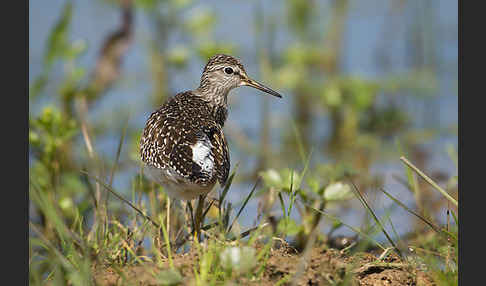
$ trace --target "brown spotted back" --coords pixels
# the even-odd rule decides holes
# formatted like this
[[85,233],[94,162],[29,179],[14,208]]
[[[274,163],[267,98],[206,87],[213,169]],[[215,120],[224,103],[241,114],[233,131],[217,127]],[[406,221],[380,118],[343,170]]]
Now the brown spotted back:
[[[184,181],[193,183],[203,186],[211,185],[218,181],[222,186],[226,182],[230,166],[229,153],[227,143],[222,128],[228,111],[215,108],[189,90],[172,97],[159,109],[152,113],[147,122],[142,135],[140,145],[141,160],[147,165],[177,173]],[[211,170],[205,170],[193,160],[193,148],[199,142],[210,142],[210,151],[208,155],[214,163]]]

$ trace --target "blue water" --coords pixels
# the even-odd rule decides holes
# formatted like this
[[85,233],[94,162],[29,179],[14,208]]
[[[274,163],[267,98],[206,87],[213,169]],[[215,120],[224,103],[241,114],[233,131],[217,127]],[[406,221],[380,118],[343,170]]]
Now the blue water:
[[[350,1],[350,9],[342,44],[341,69],[343,74],[375,79],[390,75],[397,75],[410,69],[409,53],[418,48],[408,41],[411,29],[430,29],[433,38],[424,53],[424,62],[437,61],[438,92],[428,100],[427,104],[406,98],[401,101],[409,112],[415,127],[432,127],[443,130],[458,123],[458,72],[457,1],[443,0],[427,4],[423,1],[394,1],[378,0],[358,1]],[[149,103],[152,87],[148,49],[153,30],[145,13],[138,9],[135,16],[135,38],[123,61],[123,73],[121,81],[112,88],[90,115],[90,120],[104,119],[104,124],[115,126],[111,140],[97,142],[96,148],[103,157],[114,158],[120,131],[120,123],[115,115],[121,110],[130,109],[130,126],[142,130],[146,119],[155,107]],[[185,18],[203,7],[217,14],[217,24],[212,35],[215,40],[228,42],[236,46],[249,74],[259,78],[252,21],[257,1],[221,1],[211,0],[198,2],[184,13]],[[88,48],[77,64],[88,69],[94,67],[100,47],[105,36],[116,28],[119,22],[119,10],[103,1],[72,1],[75,5],[70,39],[87,41]],[[49,31],[57,20],[65,1],[61,0],[40,1],[30,0],[29,5],[29,78],[30,82],[40,73],[45,44]],[[249,88],[241,88],[232,92],[230,97],[231,107],[228,125],[237,124],[253,142],[258,142],[260,129],[262,96]],[[426,145],[432,157],[427,168],[438,169],[455,176],[457,171],[445,150],[447,143],[457,147],[457,136],[442,131],[438,138]],[[277,27],[275,49],[282,50],[294,41],[286,31],[286,8],[283,1],[260,1],[265,17],[275,19]],[[398,159],[389,163],[381,163],[373,167],[373,172],[384,174],[386,190],[402,198],[413,208],[413,198],[407,190],[391,178],[392,174],[403,175],[403,168]],[[284,95],[283,100],[270,100],[272,131],[272,140],[278,145],[280,130],[288,123],[292,96],[287,90],[280,90]],[[198,86],[203,61],[192,61],[186,71],[173,72],[169,85],[173,93]],[[365,212],[360,206],[342,211],[332,210],[345,221],[358,227]],[[391,214],[393,223],[400,225],[399,234],[412,230],[412,223],[399,208]],[[52,82],[47,86],[47,93],[55,94],[62,79],[63,66],[56,63],[51,75]],[[234,203],[242,201],[251,188],[252,182],[232,189],[228,199]],[[238,162],[250,168],[256,159],[232,149],[231,154],[233,165]],[[241,222],[245,226],[251,226],[255,218],[257,201],[253,201],[243,213]],[[114,188],[125,189],[133,172],[138,172],[138,167],[134,162],[134,168],[115,178]],[[329,129],[326,115],[319,115],[323,127],[315,134],[315,138],[326,138]],[[329,10],[329,1],[317,1],[325,24]],[[377,209],[384,209],[392,205],[388,199],[378,197],[374,204]],[[377,64],[377,59],[385,51],[390,63],[386,68]],[[405,2],[402,12],[394,12],[390,5],[397,6]],[[384,33],[391,33],[388,43],[383,43]],[[425,5],[433,5],[431,14],[426,14]],[[170,40],[170,45],[180,44],[177,37]],[[125,148],[120,156],[129,156]],[[31,107],[33,113],[37,107]],[[229,137],[230,144],[235,144]],[[353,205],[360,204],[354,200]]]

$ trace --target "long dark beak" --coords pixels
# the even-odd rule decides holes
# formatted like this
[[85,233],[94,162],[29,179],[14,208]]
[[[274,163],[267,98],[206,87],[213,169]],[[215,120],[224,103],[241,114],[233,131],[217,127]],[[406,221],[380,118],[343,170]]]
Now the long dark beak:
[[260,83],[257,82],[249,78],[247,78],[242,80],[242,85],[244,85],[252,87],[260,90],[264,92],[280,98],[282,98],[282,96],[280,94],[273,90]]

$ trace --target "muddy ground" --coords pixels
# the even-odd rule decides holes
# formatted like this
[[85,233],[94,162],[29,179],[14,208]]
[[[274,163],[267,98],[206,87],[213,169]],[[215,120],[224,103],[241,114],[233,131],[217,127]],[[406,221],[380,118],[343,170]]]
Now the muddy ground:
[[[298,285],[331,285],[338,282],[344,282],[342,285],[435,285],[425,273],[400,260],[397,255],[390,255],[378,264],[376,256],[369,253],[358,253],[350,256],[336,249],[328,249],[324,247],[316,247],[310,251],[308,259],[304,263],[303,256],[287,245],[283,245],[277,249],[272,249],[268,261],[260,279],[252,281],[246,276],[236,277],[233,281],[239,285],[273,285],[277,283],[284,285],[290,285],[294,282]],[[160,268],[151,263],[145,263],[141,265],[129,266],[123,266],[122,271],[110,266],[100,266],[94,267],[94,278],[97,285],[164,285],[168,281],[173,281],[175,285],[193,285],[195,281],[194,270],[197,265],[198,254],[192,251],[188,253],[176,255],[173,259],[174,265],[182,276],[173,275],[168,269],[168,261],[164,261],[166,267]],[[297,276],[296,281],[291,280]],[[295,275],[298,270],[300,275]]]

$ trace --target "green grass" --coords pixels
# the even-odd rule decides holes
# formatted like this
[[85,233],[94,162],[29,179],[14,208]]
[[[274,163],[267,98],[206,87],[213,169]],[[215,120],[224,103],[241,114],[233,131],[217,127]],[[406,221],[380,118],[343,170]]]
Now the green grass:
[[[278,233],[273,233],[269,224],[265,222],[259,222],[262,227],[252,228],[247,234],[249,239],[228,236],[232,226],[249,202],[257,189],[257,182],[249,192],[238,211],[232,223],[225,228],[217,227],[205,228],[202,244],[186,241],[185,246],[174,250],[168,236],[164,208],[158,208],[155,214],[149,205],[138,205],[125,199],[109,186],[99,179],[88,175],[91,179],[98,182],[117,199],[122,201],[127,211],[137,216],[130,215],[131,219],[122,221],[112,216],[108,225],[96,224],[96,229],[90,229],[79,215],[70,224],[62,216],[48,192],[40,191],[35,179],[31,179],[30,197],[36,207],[40,209],[50,227],[42,230],[37,223],[29,222],[32,233],[30,240],[30,282],[34,285],[42,284],[48,281],[54,285],[62,285],[66,283],[73,285],[88,285],[93,281],[93,266],[113,267],[125,279],[129,279],[125,270],[129,267],[158,261],[158,269],[153,268],[149,271],[153,276],[166,281],[172,281],[176,284],[184,281],[183,270],[175,262],[183,252],[196,253],[191,276],[195,285],[207,285],[243,281],[259,281],[266,270],[277,236],[289,240],[294,236],[285,232],[286,228],[280,228]],[[402,263],[419,266],[425,263],[429,275],[437,282],[454,285],[457,280],[457,221],[455,213],[451,211],[452,223],[450,229],[446,230],[441,228],[409,208],[397,198],[382,190],[385,195],[398,205],[430,227],[436,235],[423,240],[423,245],[416,245],[417,241],[413,242],[414,256],[413,260],[402,258]],[[380,220],[358,190],[355,194],[369,213],[376,226],[365,230],[350,225],[327,212],[317,209],[297,198],[296,191],[291,183],[289,187],[290,192],[279,192],[282,212],[281,220],[289,220],[289,215],[297,202],[326,218],[325,223],[331,222],[351,229],[361,238],[359,244],[344,251],[351,256],[364,250],[370,245],[382,249],[382,254],[378,261],[389,255],[390,249],[398,250],[397,245],[386,232],[382,220],[387,220],[392,226],[396,240],[398,236],[389,216]],[[256,250],[246,261],[242,261],[243,254],[239,253],[240,260],[232,264],[226,259],[223,263],[221,254],[232,249],[240,251]],[[205,219],[205,226],[222,223],[221,213],[232,211],[221,206],[228,205],[222,195],[216,217]],[[142,254],[139,250],[141,241],[146,238],[151,241],[160,240],[159,247],[153,244]],[[388,237],[388,245],[378,242],[374,237],[378,228]],[[292,274],[283,274],[274,282],[278,285],[288,283],[294,278]],[[282,195],[289,195],[289,206],[285,206]],[[348,272],[342,281],[351,281],[352,275]],[[230,191],[231,186],[225,186],[223,195]],[[439,266],[445,263],[446,257],[449,262],[446,268]],[[350,264],[350,268],[361,266]],[[151,217],[159,218],[157,223]],[[162,194],[162,200],[168,198]],[[181,210],[173,210],[177,213]]]

